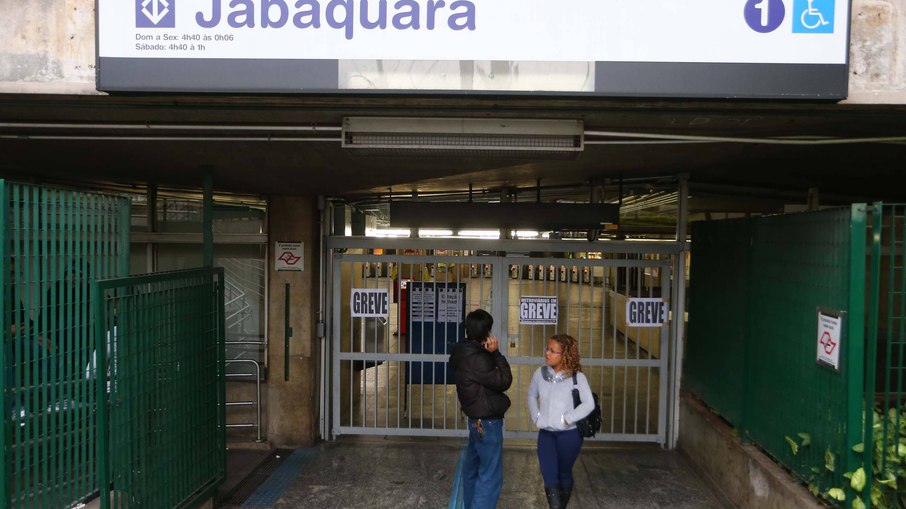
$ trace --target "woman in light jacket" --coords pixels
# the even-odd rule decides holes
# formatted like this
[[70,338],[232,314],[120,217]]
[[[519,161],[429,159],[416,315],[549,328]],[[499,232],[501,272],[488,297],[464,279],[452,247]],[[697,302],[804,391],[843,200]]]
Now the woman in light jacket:
[[[545,364],[534,373],[528,391],[528,405],[533,421],[538,428],[537,451],[545,492],[550,509],[565,509],[572,493],[573,481],[572,469],[584,441],[574,422],[590,414],[594,407],[592,393],[586,377],[581,371],[577,340],[567,334],[557,334],[550,338],[545,354]],[[572,394],[574,375],[581,402],[575,409]]]

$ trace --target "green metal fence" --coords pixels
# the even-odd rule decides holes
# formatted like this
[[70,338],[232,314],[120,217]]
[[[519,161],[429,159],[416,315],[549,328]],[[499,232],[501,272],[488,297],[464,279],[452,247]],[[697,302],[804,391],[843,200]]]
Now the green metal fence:
[[96,336],[95,351],[108,351],[92,365],[92,378],[108,381],[96,385],[99,402],[99,436],[110,436],[99,448],[101,499],[101,508],[162,509],[191,506],[209,497],[225,477],[225,412],[223,270],[218,268],[174,272],[102,281],[96,284],[94,300],[105,304],[96,308],[98,323],[103,324]]
[[65,507],[96,492],[95,396],[85,376],[94,324],[90,318],[90,281],[99,278],[122,276],[128,274],[129,201],[120,197],[11,183],[0,181],[0,223],[3,237],[0,246],[2,301],[0,328],[3,332],[2,365],[4,370],[2,399],[4,422],[0,435],[3,448],[0,480],[0,507]]
[[749,218],[705,223],[692,223],[692,253],[690,269],[688,337],[684,362],[683,385],[694,392],[729,421],[736,424],[742,422],[744,385],[745,379],[743,373],[747,330],[745,325],[749,294],[748,283],[752,229],[752,222]]
[[0,508],[69,508],[99,496],[102,507],[157,508],[191,507],[210,495],[225,476],[225,460],[223,348],[223,272],[209,269],[128,278],[130,205],[124,197],[12,183],[0,180],[0,288],[0,330],[4,336],[0,359],[4,374],[1,385],[4,420],[0,432]]
[[[855,471],[862,461],[851,448],[862,440],[862,408],[865,289],[866,206],[860,205],[849,208],[736,221],[694,223],[693,232],[688,336],[683,384],[739,429],[743,438],[754,442],[827,498],[831,488],[843,488],[849,484],[843,473]],[[818,311],[842,317],[838,370],[818,362]]]
[[906,470],[903,463],[906,458],[906,415],[903,410],[906,399],[906,264],[906,251],[903,246],[906,239],[906,204],[876,204],[872,209],[872,245],[869,282],[869,295],[870,299],[866,348],[866,421],[872,425],[865,427],[863,443],[863,460],[866,486],[862,491],[863,505],[883,508],[906,507]]

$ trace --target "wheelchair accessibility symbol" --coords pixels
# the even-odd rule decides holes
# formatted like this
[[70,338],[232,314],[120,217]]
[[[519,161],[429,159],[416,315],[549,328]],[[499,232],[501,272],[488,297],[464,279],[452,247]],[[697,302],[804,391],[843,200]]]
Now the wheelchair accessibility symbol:
[[793,7],[793,33],[833,33],[834,29],[834,19],[835,9],[834,0],[794,0]]

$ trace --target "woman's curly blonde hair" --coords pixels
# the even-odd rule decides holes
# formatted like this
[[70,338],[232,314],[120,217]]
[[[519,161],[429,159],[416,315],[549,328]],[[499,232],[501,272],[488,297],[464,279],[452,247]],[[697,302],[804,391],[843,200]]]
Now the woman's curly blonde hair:
[[578,343],[573,337],[567,334],[556,334],[549,339],[557,342],[561,347],[563,354],[562,362],[564,367],[571,373],[581,372],[582,370],[580,363],[581,359],[579,354]]

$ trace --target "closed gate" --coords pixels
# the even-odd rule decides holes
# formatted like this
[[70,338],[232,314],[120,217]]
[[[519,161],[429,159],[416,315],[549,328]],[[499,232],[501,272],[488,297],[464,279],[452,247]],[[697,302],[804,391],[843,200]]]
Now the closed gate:
[[600,399],[605,424],[595,440],[666,443],[671,319],[657,326],[637,327],[627,323],[627,301],[644,298],[670,306],[675,244],[620,242],[580,243],[557,241],[465,241],[459,240],[330,238],[328,242],[330,287],[329,367],[329,435],[350,434],[428,436],[464,436],[467,422],[460,410],[448,358],[453,344],[463,338],[462,322],[466,313],[481,307],[496,319],[492,330],[512,368],[514,381],[508,393],[513,403],[506,420],[507,437],[534,438],[536,430],[527,412],[526,394],[533,372],[541,365],[549,337],[557,333],[568,333],[579,341],[583,370]]

